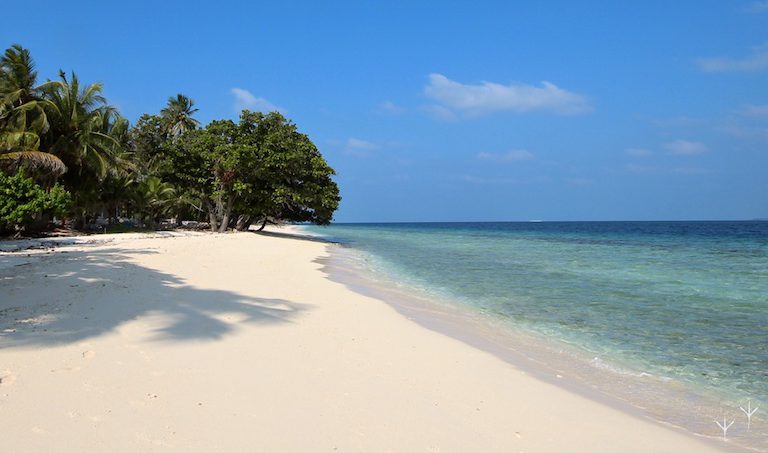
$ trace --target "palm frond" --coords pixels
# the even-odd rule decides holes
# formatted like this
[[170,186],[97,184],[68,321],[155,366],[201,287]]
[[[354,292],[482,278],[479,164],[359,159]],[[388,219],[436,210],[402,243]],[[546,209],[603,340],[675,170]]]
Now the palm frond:
[[40,138],[35,132],[20,130],[7,130],[0,132],[0,153],[5,153],[23,150],[37,150],[40,142]]

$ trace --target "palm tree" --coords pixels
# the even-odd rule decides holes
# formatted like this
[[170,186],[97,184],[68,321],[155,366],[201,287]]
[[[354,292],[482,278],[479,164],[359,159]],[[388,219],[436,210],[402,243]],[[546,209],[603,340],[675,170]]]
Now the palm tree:
[[132,190],[134,186],[134,175],[128,172],[120,171],[111,171],[105,179],[100,183],[99,199],[102,209],[102,214],[106,215],[107,221],[111,226],[121,213],[121,206],[125,208],[125,202],[132,198],[133,195]]
[[154,229],[161,216],[165,215],[173,208],[176,203],[178,198],[175,189],[169,184],[164,182],[159,178],[155,176],[149,176],[137,185],[134,197],[137,208],[150,229]]
[[42,138],[42,147],[62,160],[70,170],[62,178],[64,185],[72,194],[76,222],[75,227],[80,229],[86,225],[88,216],[94,213],[100,204],[100,185],[110,170],[121,165],[122,145],[118,138],[123,135],[127,124],[106,101],[102,94],[102,84],[96,83],[81,87],[78,77],[73,72],[69,78],[61,71],[58,80],[51,82],[44,87],[44,94],[52,106],[48,116],[50,127],[48,132]]
[[58,157],[74,171],[70,179],[94,176],[100,179],[106,175],[109,164],[114,164],[116,154],[120,147],[118,140],[110,134],[112,128],[116,126],[123,128],[123,120],[117,115],[115,109],[107,104],[102,94],[103,87],[101,83],[94,83],[81,89],[78,77],[72,72],[70,80],[60,71],[60,80],[52,82],[43,90],[53,107],[53,114],[49,116],[50,132],[47,136],[47,149]]
[[49,125],[46,110],[53,106],[41,96],[48,83],[36,87],[37,73],[29,51],[16,44],[6,50],[0,60],[0,167],[12,173],[23,169],[40,179],[44,179],[51,183],[66,171],[66,166],[59,158],[49,153],[40,151],[40,135],[48,131]]
[[200,124],[198,120],[191,117],[199,109],[193,108],[194,104],[193,100],[181,94],[177,94],[176,97],[169,97],[167,106],[161,110],[161,117],[163,122],[166,135],[171,138],[175,139],[188,131],[197,129]]
[[34,62],[29,51],[18,44],[15,44],[6,50],[0,60],[0,68],[2,68],[2,77],[0,77],[0,91],[3,95],[12,97],[16,100],[18,105],[38,100],[39,87],[35,86],[37,78]]

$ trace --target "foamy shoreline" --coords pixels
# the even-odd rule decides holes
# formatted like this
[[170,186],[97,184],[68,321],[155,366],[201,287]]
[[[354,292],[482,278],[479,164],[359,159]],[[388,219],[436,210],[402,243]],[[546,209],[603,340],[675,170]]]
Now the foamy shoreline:
[[631,415],[533,377],[486,352],[417,325],[380,300],[356,292],[327,278],[318,259],[329,256],[327,243],[245,233],[220,235],[198,233],[153,237],[138,235],[90,236],[88,241],[25,253],[0,254],[0,406],[3,448],[11,451],[539,451],[716,451],[721,446]]

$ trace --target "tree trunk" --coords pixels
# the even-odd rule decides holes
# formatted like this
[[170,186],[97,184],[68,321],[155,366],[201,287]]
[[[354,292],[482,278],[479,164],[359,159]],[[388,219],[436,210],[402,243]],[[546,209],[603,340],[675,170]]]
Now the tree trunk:
[[244,226],[244,230],[243,228],[244,231],[250,230],[249,229],[253,221],[253,218],[249,216],[249,217]]
[[263,230],[268,222],[268,219],[266,218],[264,218],[260,226],[257,230],[259,232]]
[[234,196],[233,194],[229,194],[226,205],[223,208],[224,212],[218,232],[221,233],[225,233],[229,225],[229,221],[231,213]]
[[85,225],[87,224],[86,218],[86,214],[83,210],[83,212],[77,214],[75,218],[76,220],[74,225],[75,229],[81,231],[85,229]]
[[235,229],[240,232],[247,230],[250,225],[250,216],[242,214],[238,216],[236,224]]
[[209,199],[205,198],[204,201],[209,217],[209,225],[212,232],[217,232],[218,228],[217,216],[212,203]]

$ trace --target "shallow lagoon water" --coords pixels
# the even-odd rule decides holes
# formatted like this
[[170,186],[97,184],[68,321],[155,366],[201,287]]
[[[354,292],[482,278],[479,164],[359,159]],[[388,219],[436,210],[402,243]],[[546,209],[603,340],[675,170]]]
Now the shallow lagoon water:
[[[465,307],[509,326],[578,348],[591,361],[590,366],[628,375],[654,377],[654,382],[669,382],[663,398],[669,399],[668,388],[679,388],[676,394],[684,401],[669,401],[669,406],[691,403],[700,422],[686,424],[678,413],[672,422],[712,435],[717,429],[710,417],[718,414],[739,417],[738,405],[749,401],[768,410],[768,389],[768,222],[604,222],[341,224],[309,230],[342,242],[358,255],[356,262],[373,278],[390,279],[409,291]],[[759,414],[744,444],[766,448],[764,419]],[[654,391],[652,386],[632,392]]]

